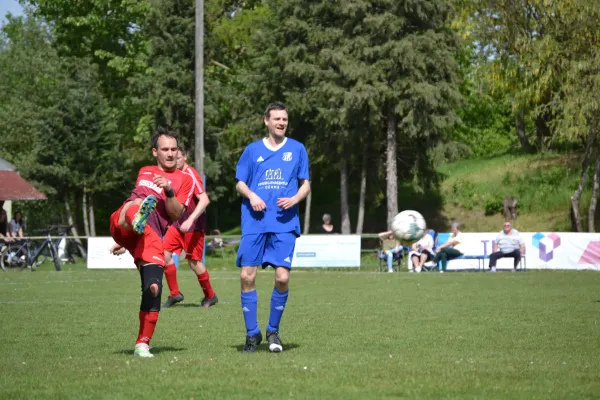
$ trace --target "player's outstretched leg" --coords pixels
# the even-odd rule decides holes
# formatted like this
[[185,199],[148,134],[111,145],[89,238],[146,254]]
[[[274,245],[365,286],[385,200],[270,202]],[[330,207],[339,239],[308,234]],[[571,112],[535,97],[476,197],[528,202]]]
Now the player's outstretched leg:
[[151,340],[159,317],[162,286],[163,269],[160,265],[154,264],[146,264],[139,267],[142,287],[142,296],[139,315],[139,330],[133,355],[145,358],[155,357],[150,352],[150,348],[149,344]]
[[140,205],[139,209],[136,214],[132,222],[132,226],[134,231],[139,234],[143,233],[149,216],[156,207],[157,203],[157,198],[153,195],[151,195],[146,197]]
[[279,336],[279,326],[285,307],[288,297],[289,269],[282,267],[277,267],[275,275],[275,286],[272,293],[270,308],[269,322],[266,329],[266,335],[270,352],[281,352],[283,349],[283,345]]

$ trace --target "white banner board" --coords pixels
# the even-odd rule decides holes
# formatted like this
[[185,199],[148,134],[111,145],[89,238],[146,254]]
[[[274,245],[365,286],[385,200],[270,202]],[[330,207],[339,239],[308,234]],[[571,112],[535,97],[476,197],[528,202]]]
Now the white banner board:
[[90,237],[88,240],[87,269],[121,269],[136,268],[134,262],[133,258],[127,251],[122,255],[117,256],[110,254],[110,249],[115,242],[111,237]]
[[[525,243],[526,265],[527,269],[561,269],[582,270],[587,269],[600,270],[600,234],[596,233],[530,232],[520,232]],[[463,233],[465,251],[465,255],[484,255],[489,256],[493,250],[493,244],[499,233]],[[477,269],[479,260],[454,260],[449,262],[448,269]],[[499,270],[513,267],[513,259],[499,259],[497,266]],[[489,265],[489,259],[485,259],[484,265],[486,269]]]
[[299,237],[296,242],[292,264],[292,268],[313,267],[360,267],[361,249],[361,239],[360,235],[344,235],[333,234],[329,235],[307,235]]

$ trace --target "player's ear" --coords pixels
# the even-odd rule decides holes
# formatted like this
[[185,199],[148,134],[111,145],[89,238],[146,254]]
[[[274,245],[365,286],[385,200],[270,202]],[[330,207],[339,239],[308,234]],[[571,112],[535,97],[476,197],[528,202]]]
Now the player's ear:
[[264,119],[264,123],[267,127],[269,119],[269,118],[265,116]]
[[158,153],[157,154],[157,150],[156,148],[152,148],[152,153],[154,157],[157,157]]

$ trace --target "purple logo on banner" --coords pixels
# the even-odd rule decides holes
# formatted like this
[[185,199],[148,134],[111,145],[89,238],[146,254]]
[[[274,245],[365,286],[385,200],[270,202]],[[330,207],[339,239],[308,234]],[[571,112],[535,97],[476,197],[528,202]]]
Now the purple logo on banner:
[[547,262],[553,259],[554,254],[554,250],[558,248],[561,243],[561,239],[556,233],[552,233],[547,236],[539,232],[532,236],[532,244],[535,248],[539,249],[539,257],[542,261]]

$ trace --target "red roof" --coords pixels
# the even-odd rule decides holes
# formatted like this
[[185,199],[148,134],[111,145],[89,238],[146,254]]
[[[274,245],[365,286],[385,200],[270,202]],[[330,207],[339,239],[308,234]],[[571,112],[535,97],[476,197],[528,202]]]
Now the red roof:
[[44,194],[39,191],[14,171],[0,170],[0,201],[11,200],[46,200],[47,198]]

